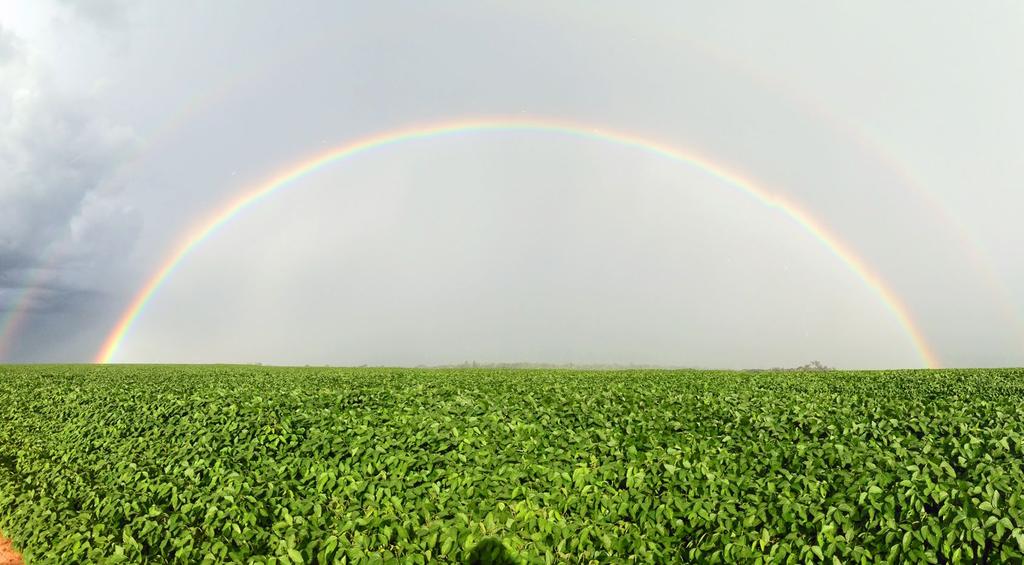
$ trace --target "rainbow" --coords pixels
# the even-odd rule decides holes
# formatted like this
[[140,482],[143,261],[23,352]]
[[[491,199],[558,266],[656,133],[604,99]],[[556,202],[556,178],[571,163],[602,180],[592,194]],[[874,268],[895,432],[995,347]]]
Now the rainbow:
[[909,336],[924,365],[934,368],[941,366],[938,358],[913,320],[907,307],[885,281],[875,273],[849,248],[801,208],[738,174],[694,152],[682,150],[660,142],[632,134],[570,122],[542,119],[513,117],[453,121],[389,131],[356,140],[329,150],[291,167],[230,202],[188,234],[137,293],[105,340],[95,358],[96,363],[110,363],[132,326],[156,292],[190,253],[226,223],[259,201],[332,163],[386,146],[462,133],[489,131],[507,132],[514,131],[545,132],[592,139],[639,149],[699,168],[751,196],[767,206],[781,211],[822,243],[880,297]]
[[33,277],[30,282],[15,292],[11,305],[5,312],[0,313],[0,360],[6,358],[8,350],[15,334],[26,317],[29,305],[40,287],[40,282],[37,277]]
[[804,91],[793,89],[791,83],[764,72],[759,67],[731,57],[706,43],[693,38],[677,37],[677,39],[719,66],[734,69],[762,88],[788,99],[809,117],[871,155],[906,189],[925,204],[939,221],[945,224],[957,237],[957,245],[974,267],[973,272],[979,276],[995,298],[1003,304],[1002,316],[1024,338],[1024,321],[1005,281],[998,274],[991,256],[948,204],[925,188],[906,164],[898,161],[877,135],[861,124],[854,123],[832,111],[818,100],[808,97]]

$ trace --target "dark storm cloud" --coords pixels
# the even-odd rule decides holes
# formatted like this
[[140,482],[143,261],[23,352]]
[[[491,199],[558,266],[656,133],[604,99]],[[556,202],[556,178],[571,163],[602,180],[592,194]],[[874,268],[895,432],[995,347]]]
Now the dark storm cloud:
[[[5,53],[7,63],[0,70],[0,286],[17,290],[29,285],[40,287],[29,307],[56,309],[89,295],[98,262],[122,246],[116,242],[130,241],[138,227],[138,220],[129,208],[115,204],[118,187],[115,173],[132,146],[133,136],[129,130],[90,113],[88,99],[63,94],[47,74],[46,68],[15,48],[17,42],[10,32],[0,33],[0,53]],[[13,297],[8,295],[0,310],[14,308]]]
[[19,270],[25,269],[33,265],[35,261],[32,257],[25,253],[15,249],[5,249],[0,243],[0,288],[20,287],[22,283],[22,278],[16,276]]

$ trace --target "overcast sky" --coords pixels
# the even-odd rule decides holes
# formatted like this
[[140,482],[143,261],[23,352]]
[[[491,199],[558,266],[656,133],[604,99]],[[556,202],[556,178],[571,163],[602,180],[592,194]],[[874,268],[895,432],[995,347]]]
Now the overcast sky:
[[[470,118],[506,116],[581,122],[692,149],[803,208],[865,261],[897,295],[945,366],[1024,365],[1024,5],[1018,2],[420,2],[161,2],[0,0],[0,362],[90,361],[135,294],[189,232],[230,201],[284,169],[334,146],[396,128]],[[251,207],[194,250],[158,291],[125,339],[115,361],[410,365],[475,362],[627,363],[733,368],[801,365],[813,359],[847,368],[917,367],[922,361],[907,331],[878,295],[820,241],[788,216],[705,171],[637,148],[548,132],[476,132],[396,144],[326,167]]]

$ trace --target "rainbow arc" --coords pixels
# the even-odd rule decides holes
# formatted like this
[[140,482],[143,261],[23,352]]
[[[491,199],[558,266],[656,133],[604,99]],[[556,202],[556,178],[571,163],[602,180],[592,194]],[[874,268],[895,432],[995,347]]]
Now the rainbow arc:
[[553,133],[602,141],[622,146],[637,148],[699,169],[754,198],[766,206],[779,210],[823,244],[869,287],[882,301],[908,335],[924,365],[932,368],[940,366],[939,360],[911,315],[906,305],[886,281],[876,273],[848,246],[816,219],[793,202],[773,193],[745,177],[694,152],[677,148],[661,142],[629,133],[564,121],[521,118],[490,118],[454,121],[390,131],[356,140],[331,149],[290,167],[228,203],[186,236],[136,294],[104,341],[94,360],[99,363],[109,363],[114,359],[122,343],[148,303],[190,253],[229,221],[260,201],[331,164],[381,148],[404,143],[472,132],[505,132],[520,131]]

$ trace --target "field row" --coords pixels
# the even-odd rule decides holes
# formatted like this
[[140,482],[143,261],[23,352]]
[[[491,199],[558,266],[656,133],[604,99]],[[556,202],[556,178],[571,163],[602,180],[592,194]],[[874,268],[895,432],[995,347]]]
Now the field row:
[[497,536],[523,562],[818,561],[1020,561],[1024,553],[1024,371],[757,373],[658,371],[294,369],[214,366],[0,367],[0,527],[31,562],[97,561],[305,563],[384,561],[420,563],[463,560],[480,539]]

